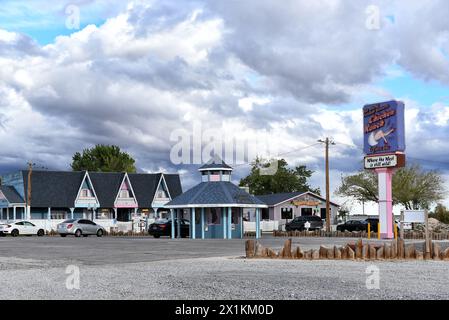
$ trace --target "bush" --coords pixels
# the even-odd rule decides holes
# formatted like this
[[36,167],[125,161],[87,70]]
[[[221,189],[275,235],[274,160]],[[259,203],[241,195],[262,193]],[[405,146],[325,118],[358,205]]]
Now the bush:
[[435,209],[433,213],[429,214],[429,217],[435,218],[436,219],[443,223],[448,224],[449,224],[449,211],[444,205],[440,204],[438,204]]

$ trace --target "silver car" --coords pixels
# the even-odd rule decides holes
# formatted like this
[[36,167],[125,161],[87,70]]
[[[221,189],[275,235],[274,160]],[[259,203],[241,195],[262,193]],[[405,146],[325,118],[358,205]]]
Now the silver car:
[[79,237],[83,236],[86,237],[89,235],[95,235],[100,238],[105,233],[105,229],[101,226],[90,220],[86,219],[69,219],[57,225],[57,231],[61,237],[65,237],[68,235],[74,235],[75,237]]

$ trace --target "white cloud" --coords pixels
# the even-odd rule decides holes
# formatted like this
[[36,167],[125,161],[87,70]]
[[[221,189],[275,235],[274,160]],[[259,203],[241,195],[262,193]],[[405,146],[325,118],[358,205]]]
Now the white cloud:
[[[355,4],[344,1],[285,1],[282,6],[272,0],[241,2],[213,2],[191,1],[181,5],[177,2],[140,1],[98,26],[90,25],[69,36],[59,36],[52,45],[40,46],[24,35],[0,30],[0,69],[0,137],[2,143],[0,170],[23,166],[27,159],[37,159],[49,167],[67,169],[73,153],[97,143],[117,144],[134,155],[140,168],[151,171],[162,169],[175,170],[169,161],[170,133],[177,128],[191,129],[193,120],[201,121],[204,129],[211,128],[252,141],[263,138],[272,156],[280,154],[293,164],[306,164],[317,172],[313,182],[323,189],[323,146],[306,148],[325,136],[332,136],[338,143],[332,150],[333,181],[332,190],[336,188],[341,172],[354,172],[361,167],[361,106],[373,97],[391,98],[392,93],[386,88],[372,86],[382,76],[391,77],[401,76],[404,69],[421,78],[437,80],[447,85],[447,25],[443,21],[443,9],[423,10],[420,14],[422,20],[427,22],[423,31],[410,28],[411,16],[421,8],[418,2],[391,5],[385,1],[378,2],[384,14],[395,14],[396,20],[377,32],[365,29],[365,9],[367,1]],[[437,161],[446,162],[449,107],[441,102],[427,107],[406,99],[406,120],[408,152],[417,159],[423,154]],[[189,184],[197,178],[193,172],[186,180]],[[191,166],[183,166],[179,170],[192,170]],[[336,109],[347,103],[348,107]]]

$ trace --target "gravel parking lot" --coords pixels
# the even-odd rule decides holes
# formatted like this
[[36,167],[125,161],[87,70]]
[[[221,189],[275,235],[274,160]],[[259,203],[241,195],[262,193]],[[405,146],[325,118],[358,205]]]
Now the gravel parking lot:
[[[319,261],[285,260],[248,260],[241,258],[244,254],[244,242],[240,240],[180,240],[141,238],[60,238],[47,237],[43,238],[0,238],[0,299],[215,299],[404,299],[449,299],[449,263],[429,261],[389,262]],[[335,242],[355,241],[355,239],[333,239],[302,238],[293,240],[300,243],[305,249]],[[366,271],[369,266],[379,269],[379,289],[367,289],[366,282],[370,274]],[[79,268],[79,289],[68,289],[66,285],[69,279],[69,287],[73,287],[70,279],[74,268]],[[272,247],[280,247],[285,239],[265,238],[263,243]]]

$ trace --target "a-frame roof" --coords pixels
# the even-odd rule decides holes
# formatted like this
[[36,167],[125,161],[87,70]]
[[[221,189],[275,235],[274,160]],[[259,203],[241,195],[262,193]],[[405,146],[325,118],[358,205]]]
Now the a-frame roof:
[[14,187],[10,186],[0,185],[0,191],[2,192],[6,199],[10,204],[24,204],[25,202],[24,200],[16,190]]
[[[33,170],[31,177],[31,184],[32,188],[31,195],[31,205],[34,207],[50,207],[69,208],[74,207],[80,186],[87,171],[45,171]],[[120,189],[125,173],[109,172],[88,172],[94,190],[101,208],[113,208],[116,197]],[[155,173],[151,174],[143,173],[130,173],[128,175],[138,206],[144,208],[150,208],[155,194],[158,183],[161,177],[161,173]],[[179,174],[164,174],[165,181],[170,194],[173,197],[180,195],[182,191]],[[20,197],[20,192],[16,192],[15,187],[2,185],[2,188],[12,197],[16,196]],[[28,170],[22,171],[23,182],[23,194],[27,195]]]
[[[285,202],[290,201],[300,196],[307,195],[313,196],[314,197],[322,201],[326,201],[326,199],[316,194],[309,191],[305,192],[298,192],[282,193],[278,193],[262,195],[255,196],[263,202],[270,206],[275,206]],[[340,206],[340,205],[334,202],[330,201],[331,204],[335,206]]]
[[120,192],[122,189],[123,184],[126,182],[128,183],[129,190],[127,191],[131,191],[132,197],[137,205],[138,203],[137,198],[135,194],[134,189],[131,182],[128,174],[126,173],[124,173],[124,174],[115,198],[114,200],[114,204],[116,203],[120,195]]

